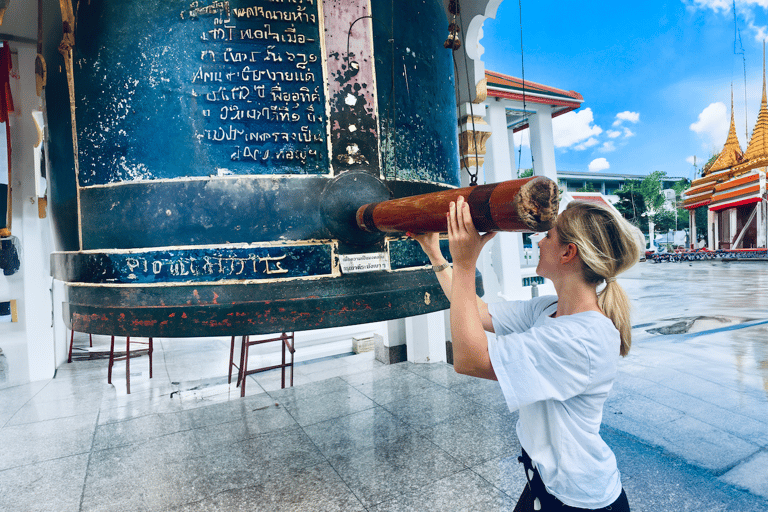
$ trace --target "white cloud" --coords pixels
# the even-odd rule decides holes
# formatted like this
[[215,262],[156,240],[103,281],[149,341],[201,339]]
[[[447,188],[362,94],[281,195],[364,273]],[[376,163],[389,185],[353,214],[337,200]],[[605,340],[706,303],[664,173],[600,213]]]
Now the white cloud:
[[765,40],[768,35],[768,27],[764,26],[755,25],[753,21],[748,21],[748,28],[755,31],[755,41],[761,42]]
[[627,138],[631,137],[635,135],[636,134],[629,129],[630,128],[624,127],[624,129],[623,134],[625,138]]
[[608,130],[606,133],[609,138],[616,138],[620,136],[621,136],[622,132],[621,131],[613,130]]
[[[754,33],[754,39],[759,42],[762,42],[768,34],[768,27],[755,24],[755,8],[761,8],[764,12],[768,6],[768,1],[764,0],[736,0],[735,4],[737,12],[737,16],[743,18],[747,24],[748,30]],[[684,0],[689,9],[697,10],[696,9],[708,10],[727,16],[732,16],[733,1],[725,0]]]
[[589,140],[602,133],[603,129],[594,124],[593,112],[590,108],[586,108],[577,112],[572,111],[557,117],[553,119],[553,129],[554,145],[559,148],[577,146],[573,149],[582,149],[597,144],[597,139],[593,143]]
[[613,141],[607,141],[605,142],[604,142],[600,149],[601,152],[611,152],[617,150]]
[[589,164],[588,169],[591,172],[598,172],[610,168],[610,164],[608,162],[606,158],[601,157],[594,160]]
[[623,111],[615,115],[616,119],[613,123],[614,128],[615,127],[619,126],[622,122],[626,121],[630,123],[635,123],[639,122],[639,118],[640,114],[636,112],[627,111]]
[[519,148],[521,145],[525,147],[530,147],[530,129],[519,131],[513,134],[515,149]]
[[716,12],[721,11],[728,12],[731,8],[732,4],[730,0],[692,0],[692,8],[697,8],[710,9]]
[[692,165],[693,165],[696,163],[696,159],[695,155],[692,155],[686,158],[686,162]]
[[574,146],[572,146],[572,149],[579,151],[581,151],[593,146],[599,144],[599,140],[593,137],[592,137],[580,144],[578,144]]
[[708,145],[707,147],[716,147],[724,143],[729,127],[729,121],[725,104],[721,102],[716,102],[709,105],[699,114],[698,121],[690,125],[690,129],[703,137]]

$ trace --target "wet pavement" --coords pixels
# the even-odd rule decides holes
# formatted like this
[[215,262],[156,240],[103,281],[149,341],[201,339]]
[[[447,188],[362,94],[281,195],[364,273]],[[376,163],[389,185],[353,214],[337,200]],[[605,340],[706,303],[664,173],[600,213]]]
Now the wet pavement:
[[634,301],[632,354],[621,363],[621,373],[605,409],[604,423],[706,470],[720,480],[746,489],[755,494],[768,498],[768,319],[768,262],[685,262],[656,264],[640,263],[620,281]]
[[[146,355],[131,360],[131,395],[125,394],[124,363],[117,363],[112,385],[106,384],[106,359],[80,360],[61,366],[53,380],[0,389],[0,511],[204,511],[255,510],[481,511],[512,510],[524,482],[514,428],[516,414],[507,411],[497,384],[455,374],[449,365],[403,363],[386,367],[367,353],[297,365],[294,388],[281,390],[279,371],[250,376],[246,398],[226,382],[229,338],[155,341],[154,377],[149,381]],[[654,264],[641,262],[619,280],[634,300],[633,349],[620,365],[620,373],[605,410],[602,435],[615,452],[633,511],[768,511],[768,263],[691,262]],[[93,337],[96,346],[106,346],[108,337]],[[76,336],[76,343],[87,345],[87,336]]]

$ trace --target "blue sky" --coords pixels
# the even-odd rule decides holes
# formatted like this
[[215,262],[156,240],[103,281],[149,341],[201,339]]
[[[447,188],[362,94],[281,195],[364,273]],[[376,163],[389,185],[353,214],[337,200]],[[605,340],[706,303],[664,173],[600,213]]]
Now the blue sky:
[[[579,2],[556,0],[522,0],[523,61],[526,80],[577,92],[585,98],[580,109],[554,119],[557,170],[625,173],[643,175],[659,169],[669,176],[693,178],[695,154],[699,169],[711,156],[721,150],[727,136],[730,119],[731,83],[734,91],[734,109],[737,135],[744,151],[756,121],[762,93],[762,42],[768,35],[768,0],[736,0],[736,26],[732,0],[645,0],[641,2]],[[481,42],[486,69],[518,77],[522,76],[519,2],[503,0],[494,19],[485,20]],[[527,133],[523,132],[522,168],[531,167],[530,153],[527,149]]]

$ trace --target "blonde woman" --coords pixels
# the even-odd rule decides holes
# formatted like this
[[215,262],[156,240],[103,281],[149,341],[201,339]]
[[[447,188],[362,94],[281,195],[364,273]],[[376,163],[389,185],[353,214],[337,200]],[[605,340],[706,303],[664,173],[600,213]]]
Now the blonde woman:
[[[631,342],[628,298],[615,277],[636,263],[640,255],[630,224],[606,208],[590,203],[571,202],[539,244],[540,258],[536,273],[552,281],[558,295],[511,302],[486,304],[475,293],[475,266],[481,250],[495,233],[479,234],[473,225],[466,202],[461,197],[448,211],[449,246],[453,261],[452,270],[441,255],[436,234],[413,235],[429,257],[441,285],[451,303],[450,316],[455,371],[459,373],[498,381],[511,411],[519,410],[517,434],[523,450],[522,458],[528,482],[514,511],[561,511],[592,510],[630,511],[614,455],[599,434],[604,404],[616,376],[618,360],[629,352]],[[496,333],[490,344],[485,331]]]

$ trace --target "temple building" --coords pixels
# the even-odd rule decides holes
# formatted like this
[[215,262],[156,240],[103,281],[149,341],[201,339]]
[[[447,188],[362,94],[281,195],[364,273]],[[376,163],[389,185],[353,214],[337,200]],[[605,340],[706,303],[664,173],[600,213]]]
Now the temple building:
[[717,158],[709,167],[705,167],[700,178],[693,180],[691,187],[683,194],[683,207],[690,212],[691,232],[695,232],[695,209],[706,206],[708,210],[708,246],[709,250],[732,249],[765,248],[768,237],[768,216],[766,210],[766,168],[768,164],[768,104],[766,93],[765,68],[764,63],[762,98],[758,119],[746,152],[742,152],[736,133],[733,112],[733,99],[731,103],[731,117],[729,133],[725,145]]

